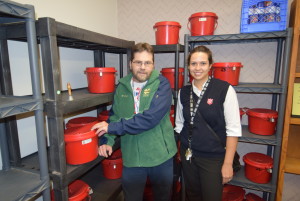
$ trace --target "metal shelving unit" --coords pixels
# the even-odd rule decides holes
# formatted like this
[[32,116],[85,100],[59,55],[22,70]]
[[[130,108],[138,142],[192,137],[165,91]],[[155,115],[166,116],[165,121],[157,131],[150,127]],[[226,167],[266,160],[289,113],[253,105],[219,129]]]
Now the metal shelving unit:
[[178,78],[179,72],[179,56],[180,52],[184,52],[184,46],[180,44],[176,44],[172,45],[152,45],[154,49],[154,52],[155,54],[160,53],[174,53],[175,55],[174,68],[175,66],[174,83],[175,87],[173,91],[173,95],[174,105],[176,106],[178,95],[179,87],[178,89],[178,84],[179,76]]
[[[84,109],[96,107],[102,104],[112,102],[113,97],[113,93],[97,94],[92,94],[88,92],[87,88],[78,89],[74,89],[72,94],[74,101],[68,101],[68,92],[62,90],[59,56],[59,47],[64,47],[94,51],[94,66],[105,66],[105,54],[108,53],[118,54],[120,66],[119,71],[120,77],[123,77],[123,55],[127,53],[127,63],[129,63],[130,57],[130,48],[134,45],[134,41],[128,41],[90,31],[62,23],[58,22],[51,18],[40,18],[35,23],[38,43],[40,43],[43,69],[45,92],[44,97],[40,99],[44,101],[44,110],[47,116],[49,138],[50,142],[50,146],[48,149],[48,156],[50,163],[49,168],[50,176],[53,182],[53,187],[55,195],[55,199],[62,201],[68,201],[68,184],[86,173],[98,164],[103,158],[99,157],[93,161],[85,164],[75,166],[66,164],[64,137],[64,115]],[[6,24],[2,26],[3,32],[6,40],[27,41],[26,26],[24,23],[15,23],[13,24]],[[37,162],[37,153],[26,157],[22,163],[25,167],[29,167],[36,170],[40,168]],[[120,191],[120,186],[110,190],[112,191]],[[16,147],[17,141],[13,140],[11,146]],[[31,104],[30,96],[26,104]],[[19,155],[15,156],[17,163]],[[43,107],[43,102],[42,104],[36,108]],[[113,192],[112,195],[118,194],[118,192]],[[120,145],[116,143],[115,149]],[[10,102],[6,104],[10,107]],[[30,105],[26,106],[31,109]]]
[[[0,61],[1,90],[0,97],[0,143],[3,166],[0,172],[0,198],[7,201],[16,200],[30,200],[43,192],[43,201],[50,201],[50,184],[48,170],[48,164],[46,150],[46,142],[44,130],[43,101],[40,86],[40,74],[38,66],[37,46],[34,7],[30,5],[24,5],[6,0],[0,0]],[[28,46],[33,96],[29,96],[17,97],[13,95],[7,40],[7,35],[4,23],[10,23],[13,22],[25,22],[23,31],[26,36]],[[20,165],[21,162],[18,135],[16,128],[16,123],[14,115],[23,114],[21,113],[34,112],[36,127],[38,150],[38,155],[39,171],[25,168]]]
[[[175,54],[174,66],[175,70],[174,77],[174,84],[175,88],[172,90],[174,105],[174,116],[176,113],[176,108],[178,96],[179,89],[178,84],[179,76],[179,64],[180,58],[179,60],[180,55],[179,54],[184,52],[184,46],[180,44],[174,44],[170,45],[152,45],[154,49],[154,53],[157,54],[166,53],[170,53]],[[185,193],[181,191],[181,192],[180,196],[176,189],[177,182],[178,180],[182,181],[181,169],[181,165],[177,162],[175,158],[174,159],[174,174],[173,176],[174,180],[174,184],[173,189],[174,189],[173,193],[172,198],[174,201],[178,200],[182,200],[181,196]],[[178,141],[178,136],[175,136],[176,141]]]
[[[46,111],[50,141],[49,153],[50,159],[50,171],[54,186],[55,198],[62,201],[68,201],[68,184],[88,171],[98,164],[104,157],[99,157],[95,160],[85,164],[75,166],[66,164],[65,150],[64,137],[64,114],[70,113],[84,109],[102,105],[100,104],[111,102],[113,98],[113,93],[99,94],[92,94],[88,92],[86,88],[73,91],[72,95],[74,99],[73,101],[68,101],[68,93],[62,91],[61,79],[58,48],[65,47],[88,50],[94,51],[94,62],[95,66],[105,66],[105,53],[114,53],[119,55],[120,67],[119,69],[120,77],[123,77],[123,55],[127,53],[127,63],[129,63],[130,57],[130,48],[134,45],[134,41],[127,41],[86,30],[58,22],[50,18],[42,18],[38,20],[38,35],[41,46],[42,58],[44,72]],[[111,191],[120,189],[119,187]]]
[[[265,197],[268,197],[269,201],[275,200],[277,179],[279,165],[279,157],[281,149],[281,143],[283,127],[286,100],[288,76],[289,70],[289,62],[292,37],[292,29],[289,28],[285,31],[269,32],[238,34],[217,35],[203,36],[193,36],[185,35],[185,59],[188,55],[188,52],[196,46],[201,45],[205,45],[249,43],[272,42],[277,43],[277,48],[274,79],[273,83],[239,83],[239,85],[234,87],[237,93],[243,93],[272,94],[272,101],[271,108],[278,111],[278,120],[276,134],[271,136],[262,136],[253,134],[249,132],[245,125],[242,130],[243,136],[238,140],[241,142],[263,144],[268,146],[268,152],[267,154],[272,156],[274,160],[274,164],[271,182],[267,184],[259,184],[252,182],[245,178],[244,173],[244,168],[238,172],[230,183],[231,184],[251,189],[265,192]],[[266,196],[266,192],[270,196]]]

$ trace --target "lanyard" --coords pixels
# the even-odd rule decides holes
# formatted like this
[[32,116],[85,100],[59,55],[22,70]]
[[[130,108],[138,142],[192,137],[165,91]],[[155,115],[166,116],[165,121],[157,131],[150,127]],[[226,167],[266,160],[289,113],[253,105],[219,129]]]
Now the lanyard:
[[190,95],[190,117],[191,115],[189,130],[189,135],[188,139],[189,145],[189,149],[191,149],[192,135],[192,131],[194,124],[194,118],[200,103],[207,88],[210,82],[211,78],[210,75],[202,90],[195,106],[195,109],[194,107],[193,90],[193,86],[191,86]]

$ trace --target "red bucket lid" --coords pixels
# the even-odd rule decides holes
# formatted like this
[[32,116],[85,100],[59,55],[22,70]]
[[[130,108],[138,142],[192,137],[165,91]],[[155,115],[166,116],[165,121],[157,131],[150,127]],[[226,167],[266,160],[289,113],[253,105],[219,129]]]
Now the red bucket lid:
[[192,14],[189,18],[189,21],[191,18],[200,17],[216,17],[214,18],[218,19],[218,17],[215,13],[211,12],[200,12]]
[[67,128],[74,127],[82,126],[92,123],[96,123],[98,121],[96,117],[77,117],[79,118],[74,118],[68,121],[67,124]]
[[240,63],[242,62],[216,62],[218,63],[213,63],[212,67],[217,67],[215,68],[221,67],[219,68],[230,67],[242,67],[244,66]]
[[84,182],[80,180],[76,180],[70,184],[68,188],[69,200],[70,201],[84,200],[89,194],[89,190],[90,190],[88,185]]
[[87,67],[85,72],[92,73],[107,72],[117,72],[114,67]]
[[[68,189],[69,201],[73,201],[84,200],[89,194],[90,189],[89,185],[84,182],[85,181],[80,180],[76,180],[74,181],[68,185]],[[54,194],[54,190],[52,190],[51,193],[51,201],[55,201]]]
[[[166,68],[162,68],[161,72],[168,73],[173,72],[171,73],[175,72],[175,68],[173,67],[168,67]],[[180,72],[184,72],[184,68],[180,67],[179,67],[178,71]]]
[[96,130],[91,130],[94,124],[87,124],[87,125],[80,127],[69,128],[64,131],[64,139],[66,142],[77,141],[88,139],[93,137],[97,137],[96,133],[95,135]]
[[270,156],[260,153],[255,152],[251,152],[244,155],[243,160],[246,163],[250,165],[258,168],[265,169],[272,168],[273,166],[273,160]]
[[255,108],[247,110],[247,115],[255,117],[264,118],[277,118],[278,116],[278,112],[274,110],[261,108]]
[[222,201],[242,201],[244,200],[245,190],[242,188],[237,186],[229,185],[227,184],[226,186],[225,184],[223,188]]
[[248,193],[246,196],[246,200],[249,201],[265,201],[265,200],[253,193]]
[[156,24],[152,27],[155,28],[159,26],[178,26],[180,29],[181,27],[180,23],[179,23],[175,21],[161,21],[156,23],[154,23]]

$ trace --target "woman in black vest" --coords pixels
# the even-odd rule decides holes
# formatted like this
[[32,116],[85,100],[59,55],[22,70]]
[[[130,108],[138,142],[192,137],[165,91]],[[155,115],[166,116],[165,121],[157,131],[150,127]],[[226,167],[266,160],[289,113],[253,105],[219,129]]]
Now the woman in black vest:
[[238,100],[235,91],[231,85],[224,81],[210,77],[209,72],[213,63],[211,50],[204,46],[198,46],[189,53],[188,60],[188,67],[190,75],[193,77],[192,85],[184,86],[180,91],[177,106],[175,131],[180,134],[180,140],[181,144],[180,153],[188,201],[222,201],[222,196],[223,184],[229,182],[233,176],[233,170],[232,165],[237,145],[238,139],[241,135],[241,129]]

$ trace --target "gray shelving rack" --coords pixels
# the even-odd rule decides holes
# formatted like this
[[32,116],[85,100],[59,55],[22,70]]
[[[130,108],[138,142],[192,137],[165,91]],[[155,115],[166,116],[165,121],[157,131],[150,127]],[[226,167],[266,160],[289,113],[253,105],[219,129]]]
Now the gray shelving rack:
[[[113,53],[119,55],[120,67],[119,69],[120,77],[123,77],[123,55],[127,53],[127,63],[129,63],[130,57],[130,48],[134,45],[134,41],[128,41],[108,36],[79,28],[58,22],[50,18],[42,18],[38,20],[38,34],[41,46],[43,69],[44,69],[45,97],[45,106],[48,123],[48,128],[50,140],[49,154],[50,156],[50,172],[54,184],[55,198],[62,201],[68,201],[68,184],[85,173],[101,161],[104,157],[99,157],[92,162],[76,166],[66,164],[64,137],[64,119],[63,115],[73,112],[111,102],[113,98],[113,93],[97,94],[92,94],[88,92],[87,88],[73,90],[73,101],[68,101],[68,93],[62,90],[60,69],[58,47],[66,47],[79,49],[92,50],[94,53],[94,62],[95,66],[105,66],[105,53]],[[122,191],[120,186],[119,191]]]
[[[44,201],[50,201],[50,186],[46,148],[45,129],[43,111],[43,102],[41,90],[40,75],[38,63],[37,44],[35,22],[35,16],[34,7],[30,5],[24,5],[10,1],[4,0],[0,0],[0,7],[0,74],[1,78],[0,107],[0,143],[3,166],[0,172],[0,198],[7,201],[14,200],[29,200],[43,193],[43,197]],[[10,69],[6,30],[4,24],[14,22],[25,22],[24,32],[26,36],[28,46],[32,87],[33,95],[18,97],[13,95],[11,75]],[[34,112],[36,127],[38,150],[39,171],[35,170],[30,170],[21,166],[21,160],[18,136],[15,119],[14,115],[23,114],[21,113]]]
[[180,44],[173,44],[171,45],[152,45],[154,49],[154,53],[173,53],[175,54],[174,67],[175,69],[174,80],[175,78],[174,83],[175,87],[173,91],[173,94],[174,104],[175,106],[177,101],[178,95],[178,90],[179,92],[178,84],[179,66],[179,60],[180,60],[179,56],[180,52],[184,52],[184,46]]
[[[66,24],[58,22],[51,18],[40,18],[35,23],[36,28],[37,40],[41,47],[45,92],[43,99],[44,103],[40,103],[39,108],[43,108],[48,120],[48,129],[50,144],[48,148],[49,168],[50,177],[53,182],[53,187],[56,200],[64,201],[68,201],[68,184],[86,173],[98,164],[104,157],[99,157],[93,161],[80,165],[66,165],[64,137],[64,115],[89,108],[93,108],[103,104],[112,102],[113,97],[113,93],[97,94],[92,94],[88,92],[87,88],[76,89],[72,91],[73,101],[68,101],[68,92],[62,90],[59,56],[59,47],[64,47],[77,49],[90,50],[94,52],[94,66],[105,66],[105,54],[108,53],[118,54],[120,66],[118,74],[123,78],[123,55],[127,53],[127,63],[129,63],[130,57],[130,48],[134,45],[134,41],[128,41],[90,31]],[[26,25],[23,23],[4,24],[2,28],[6,40],[26,41],[29,36],[26,35]],[[36,170],[40,169],[37,158],[37,154],[33,154],[22,160],[22,166]],[[116,188],[105,194],[103,200],[113,200],[121,191],[121,184],[115,181]],[[17,136],[15,140],[11,140],[11,147],[16,147],[18,143]],[[107,186],[114,186],[110,182],[102,179],[98,182],[108,182]],[[19,161],[19,155],[15,154],[15,161]],[[120,145],[117,142],[114,150]],[[26,103],[31,104],[28,100]]]
[[[196,46],[201,45],[207,45],[241,43],[277,42],[277,48],[274,79],[273,83],[239,83],[239,85],[234,87],[237,93],[246,93],[273,94],[271,109],[278,111],[278,120],[276,134],[271,136],[262,136],[253,134],[248,131],[247,127],[242,127],[243,136],[238,140],[241,142],[263,144],[268,146],[267,154],[272,156],[274,160],[274,164],[271,181],[267,184],[260,184],[252,182],[245,178],[244,173],[244,168],[241,169],[234,177],[230,184],[264,192],[264,198],[268,198],[269,201],[273,201],[275,200],[278,171],[279,159],[281,148],[281,143],[283,127],[285,106],[287,89],[287,85],[289,69],[289,61],[291,48],[292,34],[292,29],[288,28],[286,31],[266,32],[256,33],[236,34],[201,36],[193,36],[185,35],[185,58],[187,58],[189,51]],[[185,81],[188,79],[185,76]]]

